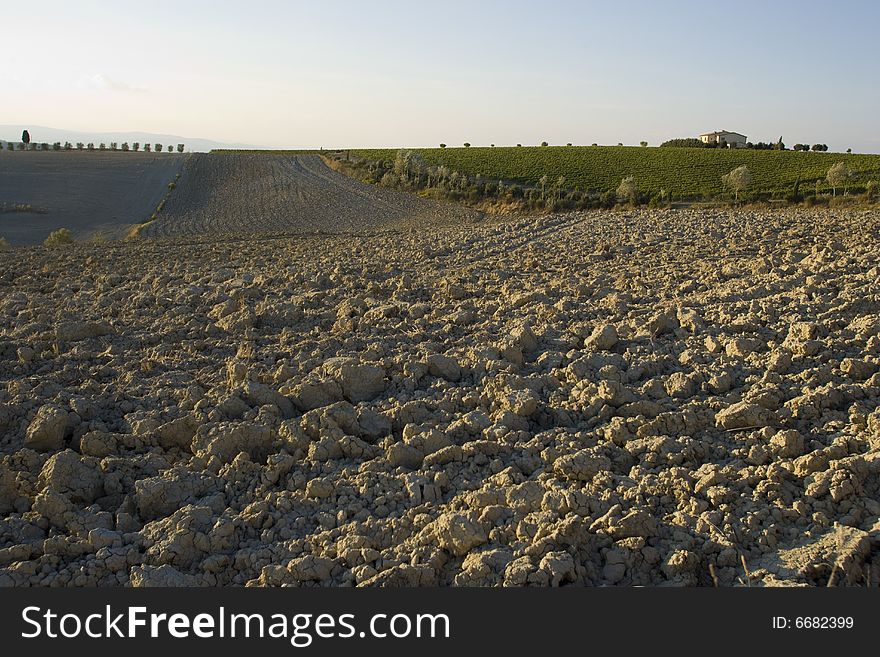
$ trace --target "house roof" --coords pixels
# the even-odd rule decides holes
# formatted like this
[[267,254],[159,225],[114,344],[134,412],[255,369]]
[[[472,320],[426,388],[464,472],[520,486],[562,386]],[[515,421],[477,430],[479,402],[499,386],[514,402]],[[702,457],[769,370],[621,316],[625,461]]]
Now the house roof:
[[741,137],[746,138],[746,135],[730,131],[722,130],[723,131],[718,131],[706,133],[701,134],[700,137],[707,136],[735,135]]

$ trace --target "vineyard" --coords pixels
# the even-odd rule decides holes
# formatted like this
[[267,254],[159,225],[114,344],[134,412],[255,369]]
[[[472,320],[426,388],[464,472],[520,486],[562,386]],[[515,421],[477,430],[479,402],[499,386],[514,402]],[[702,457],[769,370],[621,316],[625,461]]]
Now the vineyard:
[[[801,193],[830,192],[831,188],[825,180],[828,169],[837,161],[845,161],[853,173],[850,190],[862,191],[870,180],[880,179],[880,155],[775,151],[595,146],[555,147],[488,147],[413,149],[430,165],[441,165],[468,175],[538,187],[543,176],[547,184],[554,184],[564,176],[564,187],[596,192],[616,189],[624,177],[632,175],[640,191],[655,193],[664,190],[675,198],[684,199],[713,198],[725,193],[720,177],[741,165],[747,165],[752,175],[751,194],[767,194],[779,198],[791,192],[799,180]],[[397,151],[393,149],[351,150],[351,154],[369,160],[393,160]]]

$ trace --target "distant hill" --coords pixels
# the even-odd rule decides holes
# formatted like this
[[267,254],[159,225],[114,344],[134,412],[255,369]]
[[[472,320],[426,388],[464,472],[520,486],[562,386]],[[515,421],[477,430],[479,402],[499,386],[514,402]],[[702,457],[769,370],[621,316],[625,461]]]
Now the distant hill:
[[74,144],[78,142],[89,143],[105,143],[116,142],[162,143],[163,145],[184,143],[187,151],[198,152],[207,152],[214,149],[229,148],[261,148],[255,145],[222,142],[201,138],[195,138],[173,135],[142,132],[86,132],[30,125],[0,125],[0,143],[5,149],[7,140],[17,144],[23,130],[28,129],[32,143],[49,143],[69,141]]

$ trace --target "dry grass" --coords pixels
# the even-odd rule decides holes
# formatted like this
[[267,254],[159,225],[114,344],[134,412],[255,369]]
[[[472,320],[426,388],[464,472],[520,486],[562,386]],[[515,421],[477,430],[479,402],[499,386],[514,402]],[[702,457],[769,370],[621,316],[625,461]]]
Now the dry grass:
[[142,230],[152,221],[149,221],[144,223],[132,225],[127,231],[124,240],[131,240],[138,239],[141,235]]
[[748,568],[745,556],[741,552],[740,556],[741,562],[746,578],[745,583],[747,587],[751,588],[752,576]]
[[51,247],[55,247],[67,245],[74,243],[74,239],[70,231],[66,228],[59,228],[51,233],[44,242],[44,246]]
[[5,213],[26,213],[45,214],[47,210],[25,203],[0,203],[0,214]]

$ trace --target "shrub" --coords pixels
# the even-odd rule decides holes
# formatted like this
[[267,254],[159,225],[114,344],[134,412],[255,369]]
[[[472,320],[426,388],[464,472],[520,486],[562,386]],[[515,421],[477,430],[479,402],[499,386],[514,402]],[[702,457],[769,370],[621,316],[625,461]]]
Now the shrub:
[[104,143],[100,143],[99,148],[100,151],[106,150],[106,146]]
[[158,153],[162,153],[164,146],[160,143],[156,143],[154,146],[154,151]]
[[441,148],[445,148],[448,146],[444,143],[440,143],[439,146]]
[[878,183],[874,180],[870,180],[866,185],[865,195],[867,200],[872,201],[876,199],[878,195]]
[[184,151],[184,144],[177,144],[177,146],[176,148],[178,153],[183,153]]
[[608,209],[612,208],[616,205],[617,201],[617,193],[613,190],[607,190],[600,195],[600,203],[601,207]]
[[70,231],[65,228],[59,228],[51,233],[44,242],[44,245],[48,247],[55,247],[74,243],[73,237]]
[[41,150],[45,151],[49,150],[49,144],[45,142],[42,142],[40,145]]
[[145,143],[143,146],[144,153],[145,152],[151,152],[151,144],[149,143]]
[[173,152],[174,148],[173,146],[169,144],[167,147],[167,151],[170,153]]
[[843,185],[844,187],[844,195],[846,195],[848,184],[848,182],[852,176],[852,173],[847,164],[841,161],[834,164],[827,172],[826,179],[832,186],[833,192],[833,196],[836,196],[836,191],[837,187]]
[[140,149],[140,143],[138,142],[133,142],[132,145],[132,150],[135,151],[139,151]]
[[549,145],[548,142],[544,141],[542,141],[540,145],[543,147],[547,147]]
[[110,149],[114,151],[118,150],[118,143],[116,142],[111,142],[110,147]]
[[52,146],[53,150],[56,151],[61,150],[61,143],[59,142],[55,142]]
[[541,200],[543,201],[545,198],[545,194],[546,186],[549,181],[549,177],[545,174],[540,178],[538,182],[541,188]]
[[641,141],[640,144],[641,147],[646,147],[648,146],[648,142],[646,141]]
[[72,144],[69,142],[65,142],[64,146],[64,150],[71,150],[72,148]]
[[89,151],[93,151],[95,148],[94,143],[88,143],[87,148]]
[[707,144],[705,144],[695,137],[688,137],[685,139],[670,139],[660,144],[661,148],[705,148]]
[[468,142],[466,142],[462,145],[466,148],[468,148],[472,145]]
[[123,142],[121,146],[121,150],[125,152],[129,151],[129,145],[127,142]]
[[800,179],[798,178],[793,186],[792,191],[785,196],[785,200],[789,203],[798,203],[802,201],[803,197],[800,191]]
[[636,183],[633,176],[626,176],[621,182],[616,191],[617,198],[622,201],[635,202],[637,199],[638,192]]
[[85,145],[81,142],[78,142],[76,145],[77,150],[83,150],[84,146]]
[[744,191],[751,184],[752,180],[751,173],[746,165],[741,165],[723,176],[721,179],[724,186],[732,189],[735,193],[735,200],[738,201],[738,195],[740,191]]

